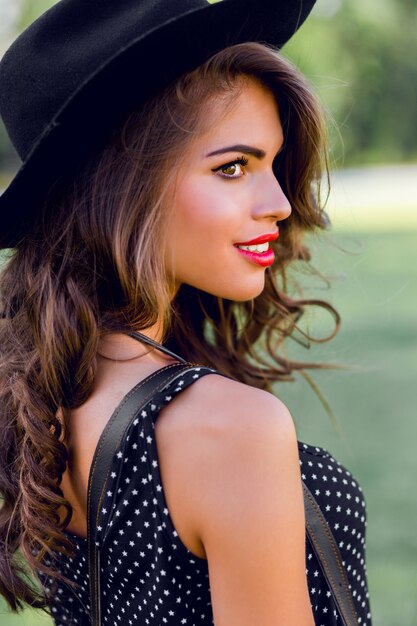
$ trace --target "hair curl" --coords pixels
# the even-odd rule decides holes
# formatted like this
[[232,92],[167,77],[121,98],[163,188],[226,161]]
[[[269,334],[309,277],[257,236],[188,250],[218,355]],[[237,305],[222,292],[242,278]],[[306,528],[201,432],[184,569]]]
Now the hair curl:
[[[292,379],[293,371],[324,365],[288,361],[281,349],[285,338],[292,336],[308,305],[324,306],[334,317],[338,329],[339,314],[326,302],[293,298],[288,285],[287,268],[296,261],[309,266],[310,255],[303,243],[303,233],[328,226],[320,198],[320,181],[328,168],[325,127],[321,108],[306,81],[293,65],[267,45],[246,42],[223,50],[195,70],[181,77],[128,116],[115,130],[103,148],[85,158],[76,171],[63,177],[53,186],[29,235],[6,257],[0,279],[0,305],[6,318],[0,322],[0,491],[3,501],[0,513],[0,591],[14,612],[26,603],[47,610],[48,600],[39,586],[39,572],[70,583],[53,568],[57,553],[72,554],[72,542],[63,533],[71,519],[72,508],[59,487],[68,461],[65,420],[58,417],[60,407],[67,410],[81,406],[89,397],[96,374],[96,351],[101,334],[145,329],[162,319],[165,344],[191,361],[208,364],[249,385],[269,390],[273,381]],[[274,172],[292,206],[292,217],[280,223],[280,240],[273,243],[278,261],[265,271],[266,283],[263,292],[252,301],[235,302],[219,298],[184,284],[172,299],[160,249],[164,242],[163,224],[169,209],[169,190],[181,161],[190,142],[212,124],[211,105],[221,102],[225,114],[233,104],[237,93],[247,77],[267,87],[277,100],[286,143],[274,163]],[[67,512],[64,520],[58,513],[63,507]]]

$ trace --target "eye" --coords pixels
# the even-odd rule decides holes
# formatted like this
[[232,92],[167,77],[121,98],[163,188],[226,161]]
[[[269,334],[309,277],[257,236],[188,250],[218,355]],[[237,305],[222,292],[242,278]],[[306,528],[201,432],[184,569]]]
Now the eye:
[[[224,172],[220,176],[224,178],[233,179],[242,178],[233,174],[237,171],[238,164],[242,168],[248,164],[248,159],[242,156],[233,161],[212,170],[214,172]],[[229,171],[229,173],[226,172]]]

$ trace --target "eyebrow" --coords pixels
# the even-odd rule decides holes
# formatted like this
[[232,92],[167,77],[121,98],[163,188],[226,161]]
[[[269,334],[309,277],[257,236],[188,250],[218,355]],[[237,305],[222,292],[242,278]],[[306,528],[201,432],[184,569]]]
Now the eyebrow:
[[[205,155],[207,157],[213,156],[230,152],[242,152],[251,155],[260,160],[266,156],[266,152],[264,150],[254,147],[242,144],[238,144],[236,145],[230,146],[218,149]],[[275,156],[276,156],[280,153],[282,149],[284,144],[283,143],[281,147],[278,151]]]

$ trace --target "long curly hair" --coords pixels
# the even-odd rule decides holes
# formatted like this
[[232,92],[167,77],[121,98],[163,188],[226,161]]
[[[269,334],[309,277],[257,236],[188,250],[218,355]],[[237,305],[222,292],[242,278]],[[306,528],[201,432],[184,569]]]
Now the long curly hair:
[[[310,266],[310,254],[302,239],[306,232],[326,228],[327,222],[320,194],[320,182],[328,170],[324,113],[306,80],[290,62],[266,44],[244,43],[220,51],[195,70],[182,76],[130,114],[112,131],[103,147],[88,156],[53,186],[27,238],[4,256],[0,279],[0,305],[4,318],[0,323],[0,492],[3,501],[0,513],[0,591],[13,612],[26,604],[48,611],[48,602],[39,582],[40,573],[73,584],[55,570],[54,555],[73,554],[73,543],[63,533],[72,517],[72,506],[64,497],[60,485],[69,458],[66,445],[68,426],[58,409],[76,409],[88,399],[97,373],[96,353],[100,337],[105,333],[144,329],[163,319],[164,344],[191,361],[211,366],[246,384],[269,390],[273,381],[292,379],[294,371],[323,365],[288,360],[282,343],[293,334],[308,306],[323,306],[334,316],[336,333],[340,320],[337,312],[326,302],[298,298],[289,288],[287,269],[295,262]],[[292,217],[280,223],[280,240],[274,243],[277,262],[265,270],[266,282],[263,292],[251,301],[232,302],[183,284],[173,298],[160,250],[167,236],[163,225],[169,210],[170,190],[189,143],[212,124],[211,105],[221,102],[225,115],[232,106],[246,76],[266,86],[277,100],[286,143],[274,163],[274,172],[292,206]],[[64,506],[65,520],[58,512]]]

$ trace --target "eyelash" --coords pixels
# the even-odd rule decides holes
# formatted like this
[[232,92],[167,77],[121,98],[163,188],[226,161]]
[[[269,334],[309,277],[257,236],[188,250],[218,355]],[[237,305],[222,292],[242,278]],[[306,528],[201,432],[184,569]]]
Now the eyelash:
[[[244,166],[248,165],[248,159],[243,156],[240,157],[230,162],[212,170],[214,172],[218,172],[225,169],[237,164]],[[222,178],[231,179],[237,179],[241,177],[239,176],[232,176],[224,174],[220,174]]]

